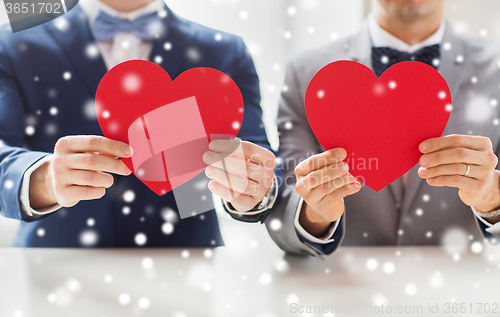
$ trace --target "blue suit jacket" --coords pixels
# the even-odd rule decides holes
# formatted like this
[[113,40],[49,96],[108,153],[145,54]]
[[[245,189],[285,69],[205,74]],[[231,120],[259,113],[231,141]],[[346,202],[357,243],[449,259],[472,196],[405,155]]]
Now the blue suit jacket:
[[[211,247],[223,244],[215,211],[211,210],[201,215],[180,220],[176,225],[173,234],[166,235],[160,230],[164,220],[160,214],[166,207],[177,211],[172,192],[159,197],[145,186],[134,176],[125,177],[115,176],[115,183],[101,200],[83,201],[71,208],[64,208],[50,215],[39,219],[25,218],[21,211],[19,192],[24,173],[30,166],[46,154],[53,152],[54,145],[60,137],[68,135],[102,135],[96,117],[88,114],[93,108],[94,96],[100,80],[107,70],[101,57],[93,58],[86,55],[86,48],[94,42],[86,17],[80,7],[76,7],[62,17],[69,22],[68,30],[60,30],[51,22],[19,33],[2,36],[0,40],[0,140],[4,143],[0,150],[0,212],[3,216],[23,220],[13,246],[48,247],[80,247],[83,233],[91,229],[98,238],[97,247],[135,247],[134,237],[139,231],[147,235],[146,247]],[[163,57],[161,65],[173,79],[185,70],[195,67],[213,67],[231,76],[241,90],[245,105],[245,114],[238,137],[269,148],[269,144],[261,121],[259,82],[253,62],[241,38],[204,27],[178,17],[167,8],[168,14],[165,22],[166,32],[154,42],[150,60],[158,56]],[[200,59],[196,61],[186,58],[186,51],[193,48],[200,52]],[[126,190],[134,190],[136,200],[127,204],[122,197]],[[35,133],[29,136],[24,133],[27,125],[35,127]],[[131,212],[127,216],[122,213],[123,206],[130,206]],[[90,217],[96,221],[94,227],[87,227],[87,221]],[[265,214],[256,217],[239,220],[260,221]],[[52,116],[48,110],[52,107],[58,107],[58,113]],[[69,71],[72,75],[70,80],[63,79],[63,73]],[[166,51],[164,47],[165,42],[170,42],[173,49]],[[40,237],[36,231],[42,227],[46,234]],[[222,40],[215,41],[216,33],[222,33]],[[8,179],[13,186],[3,186]]]

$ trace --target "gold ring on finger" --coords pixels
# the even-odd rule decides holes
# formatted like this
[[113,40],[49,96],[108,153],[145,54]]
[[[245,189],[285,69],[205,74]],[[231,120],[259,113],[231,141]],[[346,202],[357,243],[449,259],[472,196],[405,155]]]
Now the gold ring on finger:
[[251,181],[254,183],[254,187],[253,191],[248,195],[251,196],[257,191],[257,183],[255,181]]
[[466,163],[466,171],[464,175],[462,176],[467,177],[470,171],[470,165]]

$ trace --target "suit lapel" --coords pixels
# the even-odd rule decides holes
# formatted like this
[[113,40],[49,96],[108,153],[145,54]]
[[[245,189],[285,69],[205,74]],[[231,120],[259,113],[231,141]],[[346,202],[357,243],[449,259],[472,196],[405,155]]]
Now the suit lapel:
[[165,5],[165,9],[167,12],[167,28],[154,43],[149,60],[152,61],[159,62],[159,64],[170,76],[172,80],[184,70],[186,69],[187,58],[186,57],[186,51],[193,42],[197,33],[193,26],[193,24],[177,16]]
[[[372,61],[371,56],[372,42],[369,34],[368,25],[366,19],[359,32],[352,37],[348,45],[348,54],[351,60],[358,62],[372,69]],[[390,190],[394,200],[395,205],[400,208],[402,204],[403,194],[403,184],[401,178],[388,185],[389,190]]]
[[372,69],[371,54],[372,42],[369,34],[368,25],[366,19],[358,33],[353,36],[349,42],[348,50],[348,54],[351,60],[358,62]]
[[100,54],[93,54],[97,49],[95,46],[93,37],[90,31],[86,16],[78,5],[60,19],[65,19],[69,24],[67,28],[58,28],[55,23],[48,23],[44,25],[50,34],[60,46],[62,51],[68,60],[75,68],[77,72],[74,76],[79,76],[86,85],[90,94],[94,96],[101,79],[107,71],[105,64]]
[[[441,61],[439,71],[448,84],[452,97],[452,101],[456,98],[461,85],[465,81],[467,67],[469,60],[466,55],[463,42],[453,29],[450,24],[446,22],[447,23],[445,33],[441,47]],[[410,211],[414,203],[419,190],[424,182],[425,181],[418,176],[419,163],[410,170],[406,191],[405,191],[403,201],[403,213],[411,212]],[[461,56],[464,58],[457,61],[457,56]]]
[[[461,85],[465,79],[465,70],[469,69],[470,62],[466,55],[463,41],[457,34],[450,24],[446,22],[446,29],[441,48],[441,63],[439,69],[439,71],[448,84],[452,95],[452,101],[456,97]],[[458,56],[462,56],[464,59],[457,59]]]

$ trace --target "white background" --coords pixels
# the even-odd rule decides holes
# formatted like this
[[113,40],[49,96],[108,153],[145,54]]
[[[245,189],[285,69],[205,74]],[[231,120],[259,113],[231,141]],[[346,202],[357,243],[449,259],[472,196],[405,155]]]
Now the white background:
[[[352,34],[358,29],[370,8],[370,0],[170,0],[166,0],[169,7],[177,14],[185,18],[216,29],[242,36],[251,51],[261,80],[262,106],[264,110],[264,120],[271,143],[275,149],[278,145],[278,139],[274,122],[276,115],[280,88],[282,81],[285,61],[297,53],[318,47],[336,39]],[[445,15],[459,31],[476,36],[483,36],[494,39],[500,39],[500,0],[446,0]],[[0,217],[0,247],[10,245],[18,222]]]

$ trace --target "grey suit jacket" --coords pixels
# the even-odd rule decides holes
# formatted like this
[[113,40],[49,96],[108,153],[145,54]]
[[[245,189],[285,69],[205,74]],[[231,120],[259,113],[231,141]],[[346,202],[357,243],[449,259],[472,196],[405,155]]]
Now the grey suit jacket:
[[[418,164],[411,169],[405,191],[401,178],[377,193],[364,185],[359,193],[345,198],[346,211],[342,219],[345,230],[343,245],[433,245],[461,240],[483,240],[483,235],[470,208],[459,199],[458,189],[446,187],[432,187],[419,177]],[[278,231],[267,226],[271,236],[282,249],[291,253],[315,255],[322,252],[302,241],[297,234],[293,222],[300,196],[294,191],[295,179],[293,172],[298,162],[324,150],[314,135],[307,121],[304,105],[305,92],[312,77],[325,65],[338,60],[355,60],[371,68],[371,41],[366,22],[358,33],[319,49],[301,55],[288,63],[283,90],[281,97],[277,122],[280,135],[280,155],[284,162],[285,176],[281,198],[267,220],[267,225],[274,219],[281,219],[282,225]],[[447,24],[441,50],[441,59],[439,71],[446,80],[452,93],[453,109],[443,135],[452,134],[465,134],[487,136],[493,143],[495,154],[499,154],[500,115],[496,100],[500,100],[500,47],[495,43],[480,39],[466,37],[456,34],[451,25]],[[337,239],[336,243],[340,243],[342,239]]]

